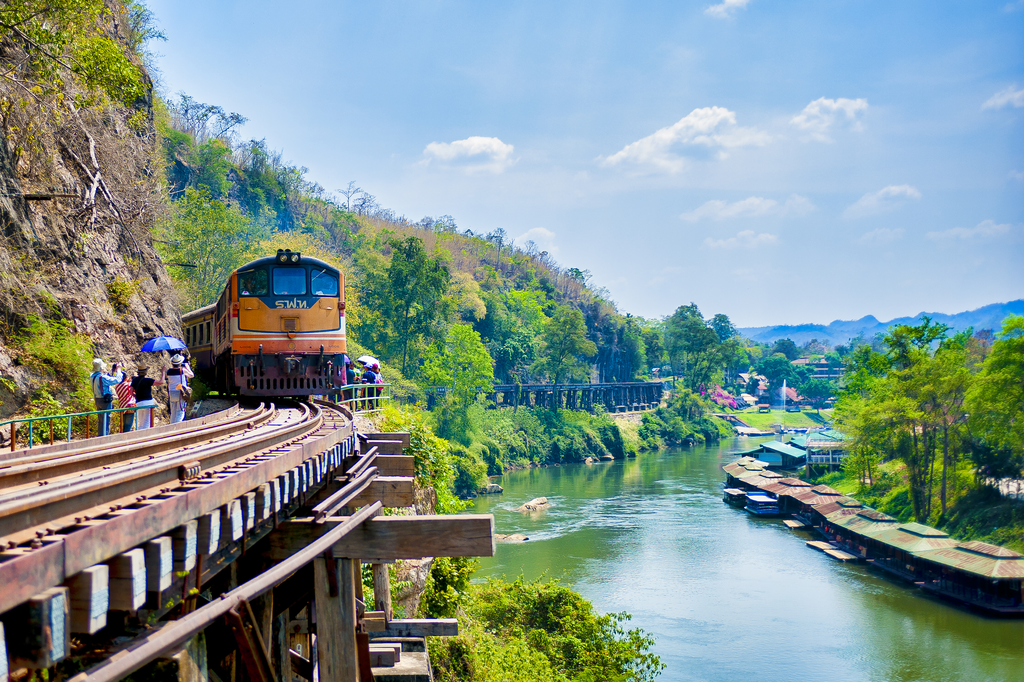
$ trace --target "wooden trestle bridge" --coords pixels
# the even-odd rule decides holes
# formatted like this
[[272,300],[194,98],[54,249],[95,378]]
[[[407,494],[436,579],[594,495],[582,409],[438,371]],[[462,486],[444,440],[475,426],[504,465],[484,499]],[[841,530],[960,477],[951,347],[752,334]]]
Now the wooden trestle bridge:
[[[329,404],[283,403],[246,409],[240,407],[176,425],[0,454],[0,682],[10,678],[115,682],[148,665],[148,679],[283,682],[369,682],[375,679],[429,680],[429,664],[423,643],[408,638],[457,635],[457,621],[393,618],[388,565],[398,560],[442,556],[492,556],[495,550],[492,515],[379,515],[383,509],[414,506],[414,457],[401,453],[409,444],[409,434],[356,434],[349,411]],[[372,600],[363,594],[362,565],[370,563],[374,587]]]
[[[488,400],[496,407],[537,407],[579,410],[593,412],[598,405],[608,412],[625,412],[649,410],[660,406],[664,385],[660,382],[631,382],[626,383],[546,384],[509,384],[495,385],[487,395]],[[444,394],[444,389],[434,389],[428,396],[428,405],[432,406],[437,397]]]

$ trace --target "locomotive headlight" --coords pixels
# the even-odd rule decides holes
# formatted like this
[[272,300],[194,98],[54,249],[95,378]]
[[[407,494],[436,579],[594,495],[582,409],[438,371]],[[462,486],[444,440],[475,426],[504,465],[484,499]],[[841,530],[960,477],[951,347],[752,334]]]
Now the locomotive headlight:
[[296,253],[291,255],[291,262],[296,263],[298,263],[300,259],[300,255]]

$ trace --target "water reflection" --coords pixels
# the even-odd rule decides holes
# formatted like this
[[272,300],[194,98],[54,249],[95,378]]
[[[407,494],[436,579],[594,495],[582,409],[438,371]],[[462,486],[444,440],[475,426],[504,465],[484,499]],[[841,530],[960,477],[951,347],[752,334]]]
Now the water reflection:
[[[1024,680],[1024,622],[984,618],[880,577],[864,566],[840,564],[803,546],[810,535],[786,530],[779,520],[757,519],[721,503],[722,464],[732,459],[727,453],[741,449],[740,441],[716,446],[649,454],[630,461],[535,469],[508,474],[500,481],[505,495],[478,498],[473,513],[494,513],[499,533],[522,533],[532,538],[524,544],[500,544],[495,557],[483,560],[478,577],[497,575],[535,577],[545,574],[564,578],[604,612],[627,610],[634,615],[633,624],[657,635],[657,652],[668,665],[662,680],[988,680]],[[520,504],[543,495],[554,505],[545,512],[524,515],[514,511]]]

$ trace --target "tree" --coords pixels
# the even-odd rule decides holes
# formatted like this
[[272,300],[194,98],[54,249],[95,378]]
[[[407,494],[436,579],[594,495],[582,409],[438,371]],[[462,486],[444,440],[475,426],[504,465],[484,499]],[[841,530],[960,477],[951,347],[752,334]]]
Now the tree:
[[419,237],[408,237],[403,240],[392,238],[385,243],[392,249],[392,259],[385,270],[367,273],[364,284],[362,302],[364,306],[374,308],[376,324],[370,335],[392,358],[401,357],[402,374],[407,375],[410,345],[438,333],[452,305],[446,296],[451,280],[449,268],[440,255],[429,257]]
[[212,198],[208,189],[204,187],[197,189],[187,188],[182,199],[172,204],[172,218],[163,226],[162,235],[165,242],[160,249],[162,255],[171,267],[171,275],[183,293],[184,309],[199,308],[215,301],[222,290],[231,272],[260,253],[261,244],[271,236],[273,231],[265,222],[253,221],[242,214],[237,207]]
[[791,363],[783,353],[777,353],[759,361],[756,365],[756,373],[763,375],[768,381],[770,390],[776,391],[782,387],[783,381],[792,382],[795,378],[795,374]]
[[800,390],[803,396],[807,398],[820,414],[820,408],[826,404],[829,398],[835,395],[835,387],[831,382],[820,379],[809,379]]
[[423,369],[427,379],[432,385],[446,388],[446,395],[441,407],[439,433],[443,437],[463,441],[467,440],[468,426],[468,411],[479,392],[491,390],[493,382],[493,362],[478,333],[469,325],[457,324],[452,326],[443,342],[436,342],[431,345],[429,355]]
[[795,343],[795,342],[788,338],[776,340],[771,350],[771,354],[781,353],[790,361],[797,359],[800,355],[800,350]]
[[683,376],[683,383],[688,389],[696,391],[710,382],[721,361],[718,334],[704,321],[696,304],[692,303],[688,306],[680,306],[666,322],[665,335],[665,344],[668,356],[674,372]]
[[432,344],[430,354],[424,366],[424,374],[431,385],[445,387],[454,405],[460,409],[467,408],[474,400],[478,392],[491,389],[493,382],[493,362],[478,333],[469,325],[457,324],[452,326],[443,342]]
[[596,345],[586,337],[587,330],[582,314],[578,309],[563,305],[556,308],[554,315],[545,323],[542,335],[542,356],[535,366],[536,370],[548,376],[555,385],[561,383],[567,378],[573,379],[585,377],[589,373],[590,365],[585,360],[594,356],[597,351]]
[[967,396],[967,410],[972,434],[993,448],[1004,450],[1018,457],[1024,455],[1024,316],[1012,315],[1004,321],[1002,329]]
[[708,325],[714,330],[718,337],[720,342],[725,342],[736,336],[737,332],[727,315],[720,313],[714,316]]

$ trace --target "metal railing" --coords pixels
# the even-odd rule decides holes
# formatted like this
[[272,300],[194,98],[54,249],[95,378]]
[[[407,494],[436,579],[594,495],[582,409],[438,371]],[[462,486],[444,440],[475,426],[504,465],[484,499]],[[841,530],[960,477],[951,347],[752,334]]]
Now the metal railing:
[[[139,430],[138,411],[149,410],[149,427],[155,426],[154,411],[157,406],[135,407],[23,418],[0,422],[0,429],[9,425],[11,438],[10,451],[16,451],[19,430],[22,425],[27,425],[28,433],[22,439],[29,449],[38,444],[54,444],[58,442],[70,442],[75,439],[75,428],[84,423],[84,439],[100,433],[100,420],[107,414],[109,419],[107,435]],[[328,401],[347,406],[354,413],[369,413],[381,411],[385,402],[392,399],[391,384],[355,384],[341,387],[337,401],[328,396]],[[135,415],[129,428],[125,429],[127,412]],[[54,427],[55,420],[61,422],[59,427]],[[92,430],[94,415],[96,430]],[[47,423],[37,429],[39,422]],[[113,417],[118,414],[122,417],[118,420]],[[118,426],[118,430],[112,430],[114,425]]]
[[369,413],[382,411],[385,401],[392,400],[391,390],[392,384],[386,383],[384,384],[354,384],[342,386],[337,396],[332,394],[326,399],[330,402],[346,406],[354,413]]
[[[99,435],[101,421],[104,415],[108,416],[108,434],[138,430],[139,420],[136,413],[140,411],[149,410],[149,425],[154,426],[154,410],[158,406],[126,407],[77,413],[32,417],[0,422],[0,427],[10,426],[10,449],[13,453],[17,448],[18,432],[19,425],[28,424],[28,437],[23,439],[29,448],[36,446],[36,423],[47,422],[48,429],[44,425],[40,430],[39,439],[41,444],[48,440],[50,446],[58,441],[54,434],[60,435],[60,441],[67,442],[74,440],[74,430],[77,418],[84,420],[84,438],[90,438],[93,434],[91,430],[92,417],[96,415],[96,430],[95,435]],[[125,429],[127,412],[135,416],[129,428]],[[60,429],[55,432],[54,423],[57,419],[61,421]],[[119,422],[119,431],[113,431],[109,428]],[[112,419],[113,414],[121,414],[121,420]]]

